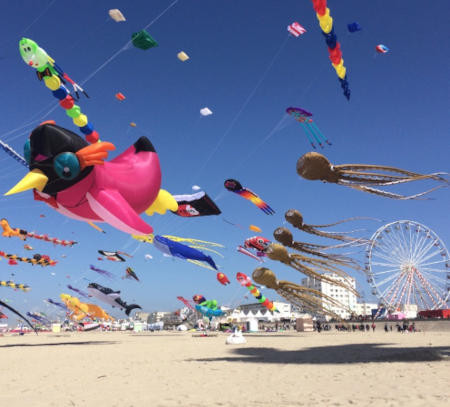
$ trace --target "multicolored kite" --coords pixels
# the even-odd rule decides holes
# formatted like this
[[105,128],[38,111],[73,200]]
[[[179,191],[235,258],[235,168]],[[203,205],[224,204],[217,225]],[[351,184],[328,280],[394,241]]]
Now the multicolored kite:
[[325,37],[327,46],[328,46],[329,57],[336,72],[339,78],[344,95],[350,101],[350,91],[343,59],[340,44],[337,40],[337,38],[333,28],[333,19],[330,15],[330,11],[327,7],[327,0],[312,0],[313,6],[323,34]]
[[242,186],[239,181],[232,179],[227,179],[224,183],[225,188],[230,191],[233,192],[250,201],[260,209],[267,215],[272,215],[276,212],[255,193],[249,189]]
[[241,285],[246,287],[250,292],[258,301],[260,303],[264,306],[269,310],[273,312],[279,312],[273,303],[268,300],[264,295],[262,295],[258,288],[254,286],[251,280],[248,276],[243,273],[238,272],[236,275],[237,280]]

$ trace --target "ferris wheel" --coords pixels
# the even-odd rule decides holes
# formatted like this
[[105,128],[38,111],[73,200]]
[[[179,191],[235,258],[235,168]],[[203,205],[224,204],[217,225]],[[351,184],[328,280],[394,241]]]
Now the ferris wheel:
[[368,246],[366,254],[367,260],[365,268],[368,275],[367,281],[372,286],[372,292],[387,308],[396,310],[416,303],[418,310],[426,310],[446,308],[450,292],[450,263],[449,254],[443,242],[431,229],[417,222],[406,220],[400,220],[383,226],[374,233]]

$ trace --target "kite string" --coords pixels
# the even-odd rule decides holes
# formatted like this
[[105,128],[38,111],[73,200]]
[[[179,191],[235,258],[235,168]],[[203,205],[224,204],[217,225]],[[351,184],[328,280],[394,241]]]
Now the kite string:
[[206,166],[222,144],[225,139],[230,132],[241,115],[255,94],[258,89],[261,85],[279,56],[286,45],[290,37],[286,37],[272,59],[255,86],[248,96],[239,110],[232,120],[230,124],[223,134],[214,148],[210,154],[204,162],[197,174],[197,179],[206,167]]
[[[129,40],[124,45],[102,64],[97,68],[82,81],[80,85],[83,85],[91,79],[101,70],[111,62],[122,52],[128,49],[132,42],[133,41]],[[146,25],[143,29],[144,30],[148,28],[157,21],[180,0],[175,0],[157,16]]]

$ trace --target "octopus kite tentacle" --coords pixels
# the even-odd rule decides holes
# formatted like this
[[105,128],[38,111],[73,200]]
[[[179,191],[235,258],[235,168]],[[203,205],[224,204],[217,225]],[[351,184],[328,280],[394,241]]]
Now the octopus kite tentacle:
[[299,285],[288,281],[278,280],[273,272],[269,269],[261,267],[254,270],[252,277],[255,282],[274,290],[281,296],[291,303],[314,313],[319,312],[330,316],[336,319],[341,319],[338,315],[330,310],[331,306],[337,307],[348,310],[345,306],[336,300],[317,290]]
[[[291,209],[285,212],[285,219],[293,226],[305,232],[319,236],[342,241],[351,242],[361,241],[361,238],[355,238],[344,235],[352,232],[326,232],[317,229],[319,228],[332,226],[335,224],[319,225],[311,225],[303,223],[303,217],[300,212],[294,209]],[[348,221],[362,218],[350,218],[345,220],[334,223],[337,224],[342,223]]]
[[[326,261],[307,257],[296,254],[290,254],[285,247],[279,244],[272,243],[267,249],[266,253],[269,258],[283,263],[306,275],[315,279],[321,281],[347,289],[357,295],[357,291],[352,287],[342,282],[329,277],[320,273],[320,271],[324,271],[339,275],[345,278],[349,276],[346,273],[338,268],[331,265]],[[308,266],[304,264],[306,262]]]
[[[302,177],[309,180],[321,180],[325,182],[334,183],[347,186],[367,192],[395,199],[416,199],[439,188],[449,185],[449,180],[443,176],[448,176],[448,173],[442,172],[438,172],[430,174],[420,174],[389,166],[362,164],[353,164],[333,165],[326,157],[319,153],[313,152],[309,152],[300,157],[297,163],[297,173]],[[370,188],[370,186],[385,186],[401,184],[421,180],[426,180],[429,179],[445,184],[415,195],[405,196],[397,194],[393,194],[374,188]]]
[[279,227],[272,233],[275,239],[286,247],[325,259],[331,264],[336,266],[340,266],[352,268],[356,270],[360,270],[361,268],[356,261],[351,258],[347,256],[336,254],[325,253],[319,249],[328,247],[327,246],[315,245],[310,244],[293,240],[293,235],[288,229],[283,227]]

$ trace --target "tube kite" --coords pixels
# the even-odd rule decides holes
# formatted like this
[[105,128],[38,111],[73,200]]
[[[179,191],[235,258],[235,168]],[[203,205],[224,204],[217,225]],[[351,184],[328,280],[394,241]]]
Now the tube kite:
[[15,283],[12,281],[0,281],[0,286],[13,288],[13,289],[17,290],[18,289],[24,292],[27,292],[31,290],[31,289],[32,288],[27,285],[23,284]]
[[90,269],[95,272],[104,276],[108,278],[114,278],[115,276],[114,274],[105,270],[98,268],[93,265],[90,265]]
[[8,264],[13,265],[17,265],[17,261],[19,261],[32,264],[32,265],[49,266],[53,266],[57,264],[57,261],[52,260],[46,255],[35,254],[32,258],[20,257],[16,255],[12,254],[8,254],[0,250],[0,257],[3,257],[9,259]]
[[242,186],[240,182],[236,180],[232,179],[228,179],[223,183],[226,189],[239,195],[245,199],[249,200],[266,214],[268,215],[272,215],[276,212],[255,193],[249,189]]
[[333,19],[330,15],[330,11],[327,7],[327,0],[312,0],[314,10],[316,11],[316,15],[321,29],[326,41],[328,47],[329,57],[338,77],[345,97],[349,100],[351,92],[350,91],[343,59],[340,44],[337,40],[337,38],[333,28]]
[[17,228],[11,228],[6,218],[0,219],[0,225],[3,229],[2,236],[7,237],[18,237],[23,240],[26,240],[26,238],[32,238],[45,241],[64,246],[70,247],[77,243],[76,241],[72,241],[50,237],[47,235],[40,235],[33,232],[28,232],[24,230]]
[[251,280],[248,276],[243,273],[237,272],[236,277],[237,281],[242,285],[240,286],[245,286],[256,299],[271,312],[279,312],[273,303],[266,298],[259,290],[258,288],[254,286]]
[[23,60],[28,65],[36,69],[39,80],[44,80],[46,87],[50,89],[54,97],[58,99],[61,107],[66,110],[66,114],[73,119],[73,123],[80,128],[80,131],[86,136],[86,140],[90,143],[97,143],[99,136],[93,126],[88,120],[87,116],[82,113],[80,107],[76,105],[74,99],[65,85],[66,81],[71,84],[77,100],[79,97],[79,91],[88,96],[81,86],[72,80],[55,62],[46,52],[45,50],[39,47],[37,43],[30,39],[22,38],[19,44],[19,50]]

